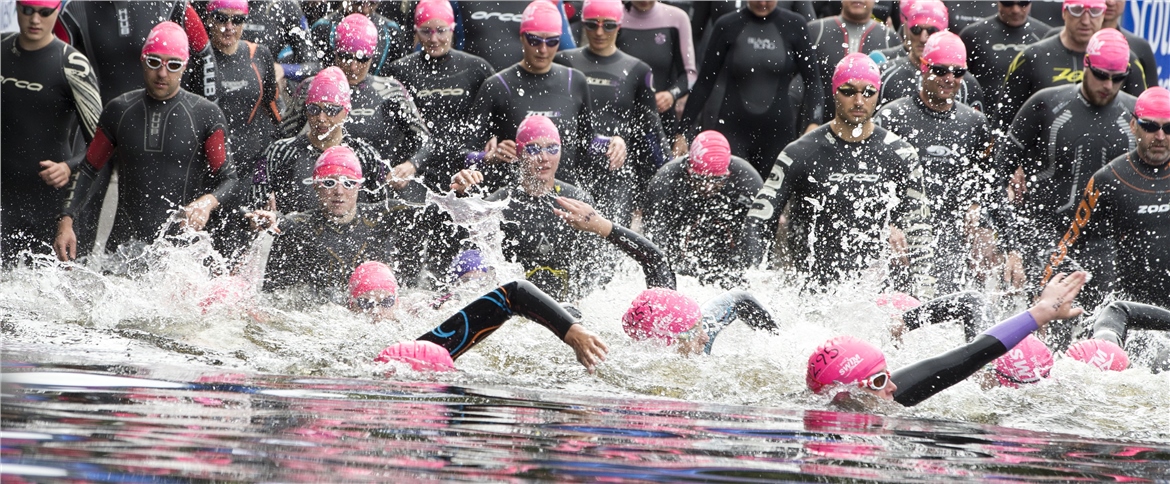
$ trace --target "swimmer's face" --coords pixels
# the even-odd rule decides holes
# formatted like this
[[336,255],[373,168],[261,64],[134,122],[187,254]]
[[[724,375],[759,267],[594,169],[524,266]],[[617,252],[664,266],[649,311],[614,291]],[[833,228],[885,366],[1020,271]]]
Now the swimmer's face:
[[521,34],[520,39],[524,56],[522,65],[526,70],[536,73],[548,72],[560,46],[549,46],[547,42],[551,39],[560,40],[561,32],[546,32],[535,31]]
[[1016,4],[1010,6],[1006,6],[1001,2],[997,2],[997,9],[998,18],[1010,27],[1014,28],[1024,25],[1030,12],[1031,4],[1023,6]]
[[842,14],[848,19],[855,22],[859,22],[870,18],[875,4],[875,0],[842,0]]
[[43,41],[52,35],[52,29],[56,22],[61,8],[54,9],[51,15],[44,17],[38,13],[44,8],[35,8],[31,14],[25,15],[23,6],[18,4],[16,9],[18,24],[20,31],[20,36],[22,40],[35,44]]
[[1066,7],[1062,9],[1062,16],[1064,23],[1064,29],[1076,43],[1083,45],[1088,43],[1093,34],[1094,34],[1102,28],[1104,19],[1104,15],[1093,17],[1090,13],[1087,6],[1080,17],[1073,16]]
[[452,26],[439,19],[431,19],[416,27],[415,31],[416,39],[422,47],[424,53],[432,57],[441,57],[447,54],[451,49],[453,37],[453,31]]
[[750,1],[746,4],[751,12],[758,17],[765,17],[774,11],[778,2],[776,1]]
[[[951,101],[957,93],[962,81],[962,77],[956,77],[953,71],[947,72],[940,76],[928,69],[923,74],[921,86],[922,90],[931,101],[938,102]],[[963,67],[961,66],[953,66],[945,64],[938,64],[938,66],[945,67]]]
[[[907,26],[903,31],[906,40],[905,42],[909,44],[909,48],[913,59],[920,59],[924,49],[925,44],[929,38],[933,33],[937,33],[939,29],[928,23],[924,22],[914,26]],[[919,33],[915,35],[911,27],[918,27]]]
[[[1096,106],[1105,106],[1113,101],[1125,83],[1124,79],[1113,81],[1111,76],[1125,74],[1127,71],[1114,71],[1096,68],[1086,61],[1083,72],[1082,92],[1090,103]],[[1106,77],[1106,79],[1100,79],[1098,75]]]
[[863,387],[862,390],[879,398],[886,400],[893,400],[895,391],[897,390],[897,386],[889,377],[887,368],[883,366],[883,367],[870,376],[867,380],[872,381],[879,375],[885,374],[885,386],[878,391],[868,387]]
[[322,139],[328,136],[335,130],[339,130],[347,117],[349,113],[343,108],[338,110],[339,105],[328,103],[316,103],[317,107],[320,108],[320,112],[314,115],[306,114],[309,131],[309,135]]
[[[1145,131],[1139,124],[1138,120],[1130,120],[1130,126],[1137,138],[1137,152],[1140,158],[1147,164],[1151,166],[1165,166],[1170,160],[1170,136],[1160,129],[1152,133]],[[1140,119],[1149,127],[1153,127],[1153,123],[1163,126],[1170,125],[1170,117],[1145,117]]]
[[[563,147],[558,141],[546,137],[542,137],[531,141],[525,145],[520,150],[521,169],[524,176],[530,179],[539,181],[550,188],[554,182],[561,158]],[[548,153],[555,150],[555,154]]]
[[314,188],[323,211],[332,218],[343,219],[353,215],[356,211],[356,207],[360,184],[349,183],[353,188],[346,188],[346,183],[349,179],[343,175],[331,175],[326,178],[335,180],[339,183],[332,183],[333,187],[327,187],[328,183],[315,183]]
[[[604,51],[614,46],[617,37],[620,30],[620,25],[615,18],[603,17],[597,17],[586,19],[582,26],[590,48],[595,51]],[[618,27],[610,31],[604,29],[607,22],[610,26],[617,25]],[[596,28],[589,27],[593,22],[597,24]]]
[[709,334],[701,329],[701,324],[696,324],[696,328],[691,338],[678,340],[677,346],[680,353],[687,356],[692,355],[697,355],[702,354],[709,340]]
[[[157,54],[150,54],[141,60],[143,68],[146,92],[153,98],[159,100],[166,100],[172,98],[179,92],[182,76],[186,68],[186,61],[180,57]],[[182,62],[182,67],[176,72],[171,71],[170,66],[178,66]],[[158,68],[152,68],[150,64],[158,64]]]
[[836,103],[836,118],[840,121],[852,125],[860,125],[870,120],[876,108],[878,100],[878,88],[868,81],[858,80],[851,80],[841,85],[833,92]]
[[339,52],[335,60],[335,66],[339,67],[346,76],[347,82],[352,86],[358,84],[366,79],[370,68],[372,64],[372,57],[367,56],[361,57],[355,54]]
[[211,42],[214,48],[220,51],[223,51],[230,48],[239,42],[246,25],[245,23],[234,23],[233,20],[247,16],[242,10],[236,9],[220,9],[208,14],[206,23]]

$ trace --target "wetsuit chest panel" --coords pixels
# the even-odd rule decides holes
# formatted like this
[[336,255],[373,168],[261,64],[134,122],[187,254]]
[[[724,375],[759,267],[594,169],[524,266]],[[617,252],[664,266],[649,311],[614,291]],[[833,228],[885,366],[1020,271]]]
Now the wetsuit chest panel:
[[[231,127],[241,127],[247,124],[250,117],[263,94],[263,81],[258,70],[249,57],[248,47],[243,42],[234,54],[229,55],[216,51],[217,66],[220,70],[219,81],[220,88],[219,95],[219,103]],[[272,61],[265,55],[267,63]]]
[[0,94],[4,103],[0,115],[3,137],[4,180],[6,188],[10,182],[34,180],[40,184],[38,162],[45,159],[63,161],[69,154],[68,145],[76,119],[71,89],[64,75],[62,53],[64,45],[58,40],[46,47],[32,52],[17,49],[15,45],[18,34],[12,34],[0,47]]
[[653,80],[653,89],[657,92],[668,90],[674,83],[676,76],[682,72],[682,65],[676,65],[675,59],[678,48],[678,30],[673,28],[662,28],[642,30],[629,29],[623,26],[617,41],[618,48],[627,53],[636,57],[649,65],[655,74]]
[[465,41],[463,51],[484,59],[498,71],[522,60],[522,51],[518,44],[519,38],[519,29],[523,11],[528,6],[526,2],[505,1],[501,2],[458,2]]
[[649,75],[635,70],[638,65],[638,60],[619,51],[607,58],[588,53],[585,47],[564,53],[562,59],[571,67],[585,73],[594,113],[599,116],[601,131],[611,133],[628,121],[626,113],[637,102],[636,93],[639,87],[647,84]]
[[783,86],[787,86],[795,67],[788,53],[790,49],[775,22],[752,21],[746,24],[734,42],[733,53],[728,60],[727,68],[731,76],[733,87],[729,90],[735,97],[739,97],[739,107],[749,113],[758,115],[768,112],[776,100],[778,92],[788,92]]

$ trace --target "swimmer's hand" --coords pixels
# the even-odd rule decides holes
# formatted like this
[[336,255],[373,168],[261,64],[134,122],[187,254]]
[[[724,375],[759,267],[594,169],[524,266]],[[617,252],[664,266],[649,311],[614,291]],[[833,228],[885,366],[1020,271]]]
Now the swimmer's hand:
[[70,179],[72,173],[67,163],[61,162],[55,162],[51,160],[44,160],[38,163],[41,168],[38,174],[47,185],[55,189],[63,188]]
[[1062,320],[1076,317],[1083,313],[1083,309],[1079,307],[1073,307],[1072,304],[1087,280],[1089,274],[1084,271],[1078,271],[1071,274],[1059,273],[1052,278],[1037,299],[1034,305],[1028,310],[1039,326],[1043,327],[1053,320]]
[[619,136],[614,136],[609,141],[606,155],[609,162],[609,170],[614,171],[618,170],[625,164],[627,156],[627,146],[624,140]]
[[592,232],[604,237],[608,237],[614,224],[598,213],[588,203],[565,197],[559,197],[555,199],[564,210],[553,209],[553,212],[577,230]]
[[417,172],[417,168],[413,163],[408,161],[395,166],[391,170],[388,174],[385,181],[395,190],[401,190],[406,187]]
[[244,215],[253,231],[268,230],[275,234],[281,233],[278,227],[279,217],[275,211],[263,210],[256,210]]
[[460,195],[464,195],[466,190],[483,182],[484,178],[482,173],[478,171],[469,169],[464,169],[452,176],[450,189]]
[[498,141],[497,137],[492,137],[484,147],[485,160],[488,164],[511,163],[517,161],[517,146],[514,140],[508,140]]
[[58,229],[53,246],[58,259],[63,262],[74,260],[77,256],[77,241],[75,233],[73,230],[73,219],[69,216],[62,216],[58,222]]
[[606,359],[608,348],[598,336],[586,329],[580,324],[573,324],[568,331],[563,339],[563,341],[575,350],[577,360],[591,373],[595,372],[595,367]]
[[211,194],[205,194],[189,204],[181,208],[182,216],[181,226],[193,230],[198,231],[203,230],[210,217],[210,213],[221,205],[217,198]]

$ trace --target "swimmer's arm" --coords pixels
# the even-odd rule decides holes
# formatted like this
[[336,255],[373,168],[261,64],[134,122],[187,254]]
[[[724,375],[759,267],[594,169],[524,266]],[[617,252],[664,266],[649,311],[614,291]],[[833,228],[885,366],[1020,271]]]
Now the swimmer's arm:
[[724,293],[706,302],[702,307],[703,323],[709,336],[709,341],[704,351],[709,354],[715,339],[722,330],[737,320],[742,319],[748,326],[758,330],[766,330],[773,333],[778,332],[778,327],[770,314],[757,299],[749,293],[739,290],[732,290]]
[[556,201],[564,210],[553,209],[555,213],[576,229],[596,233],[636,260],[643,269],[648,287],[664,287],[672,289],[676,287],[675,275],[662,251],[650,241],[638,234],[618,224],[613,223],[598,213],[588,203],[559,196]]

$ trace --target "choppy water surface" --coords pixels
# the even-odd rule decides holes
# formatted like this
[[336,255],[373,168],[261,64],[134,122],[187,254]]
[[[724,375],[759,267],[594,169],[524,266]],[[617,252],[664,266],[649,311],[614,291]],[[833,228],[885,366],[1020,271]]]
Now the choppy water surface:
[[[418,337],[459,307],[457,302],[432,310],[433,293],[404,293],[397,323],[376,323],[335,304],[303,304],[295,294],[264,294],[255,290],[255,275],[210,277],[203,241],[179,250],[160,241],[142,262],[151,269],[131,279],[42,259],[31,266],[0,272],[0,313],[3,339],[2,470],[5,481],[190,479],[320,481],[413,477],[443,480],[694,480],[758,481],[853,478],[896,481],[954,479],[1170,481],[1170,374],[1152,374],[1140,359],[1125,373],[1103,373],[1059,356],[1050,379],[1021,389],[984,388],[975,377],[913,408],[878,407],[869,415],[836,412],[804,389],[804,363],[815,346],[834,334],[851,333],[880,345],[894,368],[961,344],[961,329],[943,324],[908,333],[898,342],[891,337],[889,315],[873,304],[877,286],[862,280],[829,295],[803,297],[782,274],[749,273],[753,293],[772,310],[783,332],[772,336],[734,324],[717,339],[711,356],[684,358],[667,348],[630,341],[620,329],[620,315],[644,284],[637,269],[627,266],[612,284],[579,302],[587,325],[610,344],[610,359],[591,376],[576,363],[571,350],[538,324],[516,319],[457,361],[458,372],[434,375],[371,362],[386,344]],[[702,301],[719,293],[683,277],[679,289]],[[495,275],[500,281],[515,277],[506,264]],[[1006,311],[1020,308],[1021,301],[1000,300]],[[465,302],[487,288],[467,288]]]

